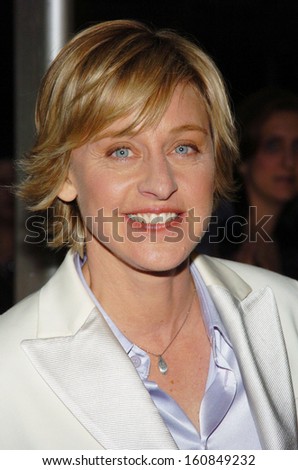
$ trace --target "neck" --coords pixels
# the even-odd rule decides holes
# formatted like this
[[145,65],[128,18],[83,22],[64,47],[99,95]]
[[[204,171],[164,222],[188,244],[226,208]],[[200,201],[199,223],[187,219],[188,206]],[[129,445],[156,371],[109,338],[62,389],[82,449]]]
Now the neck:
[[194,289],[188,260],[181,266],[169,272],[151,273],[135,270],[116,258],[109,258],[108,263],[104,263],[104,257],[99,257],[100,261],[91,255],[83,269],[83,273],[91,289],[96,297],[101,303],[111,318],[122,332],[130,339],[139,338],[139,344],[144,338],[144,344],[148,345],[148,338],[162,338],[161,343],[166,343],[173,335],[185,317],[191,301]]

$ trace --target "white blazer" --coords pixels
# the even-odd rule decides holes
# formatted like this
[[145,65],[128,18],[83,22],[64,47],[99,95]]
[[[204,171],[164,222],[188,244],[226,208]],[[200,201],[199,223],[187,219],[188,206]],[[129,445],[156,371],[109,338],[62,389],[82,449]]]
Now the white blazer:
[[[69,253],[55,275],[41,290],[25,299],[0,317],[0,449],[176,449],[176,445],[131,362],[88,296],[77,274],[73,261],[73,256]],[[194,260],[216,305],[234,347],[263,449],[298,449],[296,402],[298,398],[298,282],[258,268],[199,255]]]

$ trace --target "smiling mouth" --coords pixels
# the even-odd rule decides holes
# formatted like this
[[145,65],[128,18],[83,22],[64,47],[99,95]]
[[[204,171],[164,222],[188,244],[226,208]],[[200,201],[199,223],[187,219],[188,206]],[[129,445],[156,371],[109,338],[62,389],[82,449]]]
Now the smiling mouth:
[[136,222],[140,223],[144,225],[165,225],[171,222],[176,220],[178,221],[181,216],[181,214],[180,213],[172,212],[165,212],[161,213],[145,213],[127,214],[127,216],[132,222]]

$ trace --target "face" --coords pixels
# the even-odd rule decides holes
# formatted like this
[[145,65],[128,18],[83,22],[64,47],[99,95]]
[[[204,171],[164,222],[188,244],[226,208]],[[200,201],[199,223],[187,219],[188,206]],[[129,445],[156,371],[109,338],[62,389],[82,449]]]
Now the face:
[[166,111],[156,126],[126,135],[120,132],[132,122],[132,117],[120,119],[113,124],[94,142],[90,142],[72,152],[69,174],[59,196],[64,202],[76,199],[87,228],[87,256],[114,263],[123,263],[133,269],[144,271],[168,271],[182,264],[193,249],[202,233],[212,209],[214,186],[214,162],[213,149],[208,120],[201,98],[191,85],[177,87]]
[[250,194],[255,194],[269,202],[276,203],[285,203],[295,196],[298,190],[298,113],[290,111],[279,111],[270,116],[263,126],[261,133],[260,145],[256,154],[248,161],[243,166],[243,171],[246,184]]

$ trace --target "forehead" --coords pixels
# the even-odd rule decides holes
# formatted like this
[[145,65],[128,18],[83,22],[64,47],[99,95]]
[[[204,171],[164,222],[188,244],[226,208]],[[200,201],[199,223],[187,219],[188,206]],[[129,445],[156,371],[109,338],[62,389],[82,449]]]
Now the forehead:
[[150,114],[146,115],[146,112],[141,113],[137,110],[123,117],[119,118],[101,132],[97,134],[96,138],[103,138],[109,136],[134,135],[150,130],[154,131],[160,128],[179,129],[191,130],[193,128],[200,130],[205,134],[209,134],[209,119],[204,101],[196,87],[191,84],[178,84],[168,101],[167,105],[162,113]]
[[298,136],[298,112],[290,110],[286,110],[282,111],[277,111],[270,115],[264,123],[262,127],[262,135],[271,134],[290,135]]

